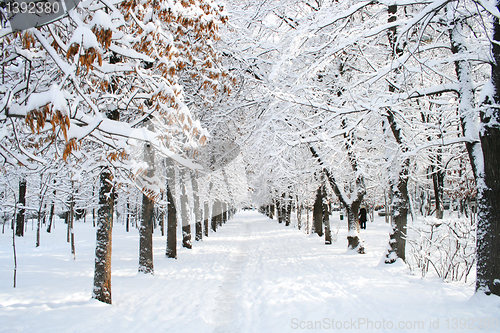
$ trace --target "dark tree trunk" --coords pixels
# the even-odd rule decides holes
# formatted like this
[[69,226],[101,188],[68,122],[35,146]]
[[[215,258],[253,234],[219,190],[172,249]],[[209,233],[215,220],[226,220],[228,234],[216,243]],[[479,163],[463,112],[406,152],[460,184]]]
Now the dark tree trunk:
[[360,241],[358,234],[359,224],[358,220],[359,208],[361,200],[356,200],[350,205],[346,205],[346,209],[348,224],[348,248],[352,250],[356,249],[360,253],[364,253],[364,248]]
[[185,175],[186,171],[184,169],[183,176],[181,182],[181,194],[180,201],[181,209],[182,231],[183,238],[182,243],[183,247],[190,249],[192,248],[191,234],[190,213],[190,209],[188,200],[186,179]]
[[432,176],[435,199],[436,211],[436,218],[443,219],[444,211],[443,195],[444,189],[444,177],[445,175],[441,163],[442,158],[441,151],[439,148],[437,156],[436,154],[437,165],[434,172]]
[[301,230],[302,224],[302,212],[303,206],[301,204],[297,204],[297,217],[298,225],[298,229]]
[[281,206],[282,205],[279,199],[276,199],[275,202],[277,218],[279,223],[281,223],[283,222],[283,218]]
[[288,226],[289,226],[291,221],[291,215],[292,201],[290,197],[289,196],[286,206],[286,207],[285,225]]
[[218,210],[218,200],[214,200],[212,208],[212,212],[211,225],[212,231],[215,232],[217,231],[217,226]]
[[406,245],[407,222],[408,206],[407,178],[403,179],[400,179],[397,185],[397,189],[394,191],[392,205],[392,230],[390,234],[389,248],[386,256],[385,263],[394,263],[399,258],[405,261],[406,259],[405,253]]
[[287,202],[286,197],[284,192],[281,197],[282,199],[280,206],[281,214],[280,212],[282,222],[285,222],[285,225],[287,225]]
[[203,212],[200,204],[200,200],[198,190],[198,183],[194,176],[191,179],[192,183],[193,195],[194,213],[195,223],[195,240],[198,241],[202,240],[203,234],[202,226],[203,220]]
[[222,205],[222,222],[225,224],[228,220],[228,204],[225,202],[223,202]]
[[314,204],[313,213],[313,232],[317,233],[319,237],[323,236],[323,194],[320,186],[317,190]]
[[[49,215],[47,228],[47,232],[50,233],[52,229],[54,216],[55,204],[54,200],[56,199],[52,199],[51,202]],[[56,190],[53,191],[54,198],[55,198],[56,194]],[[54,179],[53,183],[55,184],[56,182]]]
[[142,215],[141,224],[139,230],[140,239],[139,242],[139,264],[138,271],[147,274],[154,274],[153,253],[153,241],[152,237],[153,233],[154,205],[154,201],[150,199],[147,195],[143,194],[142,203]]
[[[401,167],[397,181],[391,183],[392,196],[391,209],[392,216],[391,223],[391,228],[389,246],[386,256],[385,264],[395,263],[398,257],[404,261],[406,260],[405,252],[406,248],[407,218],[409,207],[408,189],[407,185],[408,181],[409,166],[410,162],[408,158],[404,158]],[[393,111],[388,111],[388,119],[393,135],[401,149],[402,152],[406,152],[407,148],[403,143],[403,138],[399,127],[394,117]]]
[[197,241],[201,241],[203,237],[203,234],[202,221],[198,221],[200,222],[196,222],[195,227],[195,240]]
[[209,233],[209,222],[210,218],[209,211],[209,206],[208,202],[205,202],[204,205],[204,229],[205,237],[208,237]]
[[[96,211],[95,207],[92,207],[92,213],[93,227],[96,227]],[[93,186],[92,198],[93,196],[94,198],[95,192],[95,186]]]
[[272,219],[274,218],[274,212],[275,208],[274,204],[272,204],[268,207],[270,207],[269,210],[269,218]]
[[[394,263],[399,258],[405,261],[406,233],[408,208],[409,204],[408,199],[408,192],[407,188],[409,161],[407,157],[402,162],[397,183],[392,183],[391,186],[393,193],[391,205],[392,219],[392,228],[390,235],[389,248],[386,255],[385,263]],[[402,152],[404,153],[408,150],[406,146],[403,142],[403,137],[392,110],[387,110],[387,118],[391,128],[394,137]],[[388,32],[389,44],[393,53],[393,58],[400,57],[404,51],[396,44],[397,32],[397,27],[391,27]],[[388,8],[388,23],[397,21],[397,5],[390,5]],[[395,92],[395,87],[389,82],[389,92]]]
[[310,217],[309,210],[310,212],[310,207],[308,206],[306,206],[306,230],[308,235],[310,233],[309,230]]
[[223,205],[222,201],[218,201],[218,205],[217,209],[218,213],[217,218],[217,224],[220,228],[222,226],[223,222]]
[[177,259],[177,239],[176,235],[177,223],[177,215],[175,203],[172,193],[171,188],[171,181],[167,188],[167,201],[168,199],[167,207],[167,242],[166,255],[167,257]]
[[[71,248],[71,252],[74,260],[76,257],[75,245],[74,234],[74,215],[75,217],[74,210],[74,197],[72,193],[70,200],[70,205],[67,218],[68,218],[68,235]],[[73,192],[73,185],[72,183],[71,189]]]
[[26,204],[26,180],[23,176],[19,182],[19,191],[18,204],[20,207],[17,214],[16,221],[16,236],[21,237],[25,236],[24,235],[25,221],[25,208],[24,208]]
[[[50,233],[52,229],[52,227],[54,216],[54,214],[55,204],[53,200],[51,203],[49,215],[47,228],[47,232]],[[56,190],[53,191],[54,197],[56,194]]]
[[37,222],[36,240],[36,247],[39,247],[40,245],[40,231],[42,222],[41,219],[40,213],[38,213]]
[[173,162],[169,159],[166,160],[167,186],[167,237],[166,256],[169,258],[177,258],[177,212],[175,198],[175,172]]
[[[141,223],[139,229],[139,262],[138,271],[147,274],[154,274],[153,253],[153,233],[155,221],[154,220],[155,215],[154,212],[155,207],[153,199],[144,193],[143,192],[142,205],[142,214]],[[155,154],[150,142],[144,143],[144,160],[147,164],[148,168],[143,176],[145,183],[151,183],[155,175]],[[153,130],[152,124],[148,121],[148,129]],[[148,191],[148,188],[142,189]]]
[[[484,185],[479,187],[478,196],[478,208],[477,253],[477,268],[476,291],[500,296],[500,166],[500,111],[498,106],[491,106],[481,112],[482,129],[480,136],[484,162]],[[489,100],[485,104],[500,105],[500,25],[498,17],[493,17],[494,31],[492,49],[494,60],[492,67],[491,80],[494,94],[493,101]],[[497,3],[497,9],[500,9],[500,3]]]
[[113,199],[114,199],[112,182],[113,178],[111,170],[108,168],[101,169],[100,180],[99,203],[96,237],[96,250],[93,293],[93,298],[105,303],[111,304],[111,261],[112,239],[113,215],[113,208],[114,210]]
[[323,199],[322,206],[323,213],[322,211],[325,237],[325,244],[328,245],[332,244],[332,237],[331,233],[329,217],[330,215],[330,209],[329,205],[326,201],[326,190],[323,184],[322,189],[322,195]]
[[[165,234],[165,206],[162,206],[158,209],[160,210],[159,214],[161,235],[163,237]],[[161,201],[164,202],[164,194],[162,191],[161,196]]]
[[129,232],[130,228],[130,198],[127,198],[126,209],[126,232]]

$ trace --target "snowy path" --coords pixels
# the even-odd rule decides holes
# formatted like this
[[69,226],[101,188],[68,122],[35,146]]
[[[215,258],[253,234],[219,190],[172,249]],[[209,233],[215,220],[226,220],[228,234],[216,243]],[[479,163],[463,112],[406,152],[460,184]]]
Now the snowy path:
[[[55,234],[42,234],[42,247],[34,249],[35,233],[29,229],[25,239],[18,239],[18,288],[12,289],[12,257],[11,240],[9,234],[0,234],[0,332],[256,332],[336,331],[353,332],[471,332],[457,325],[454,330],[453,320],[487,318],[500,320],[500,303],[497,298],[473,297],[473,288],[458,284],[446,284],[437,279],[424,279],[409,275],[405,266],[378,266],[387,242],[387,225],[380,219],[368,224],[368,230],[363,231],[367,255],[346,254],[346,239],[345,220],[341,225],[338,242],[326,247],[321,238],[278,223],[254,212],[240,212],[217,232],[200,242],[195,242],[192,250],[179,249],[178,261],[164,258],[165,238],[156,233],[154,238],[155,276],[137,275],[138,253],[138,236],[136,231],[126,233],[121,225],[115,225],[113,244],[113,305],[109,306],[89,299],[92,285],[93,267],[94,230],[89,223],[76,225],[77,261],[71,261],[62,224],[58,224]],[[335,215],[332,220],[333,229],[341,221]]]
[[217,302],[216,313],[216,328],[213,332],[222,333],[226,333],[237,332],[241,330],[241,324],[242,319],[240,313],[238,303],[244,296],[243,290],[239,289],[241,284],[243,269],[249,258],[249,254],[248,245],[250,241],[249,237],[252,232],[252,224],[246,221],[238,238],[230,241],[236,248],[236,253],[231,255],[229,265],[219,290],[216,298]]

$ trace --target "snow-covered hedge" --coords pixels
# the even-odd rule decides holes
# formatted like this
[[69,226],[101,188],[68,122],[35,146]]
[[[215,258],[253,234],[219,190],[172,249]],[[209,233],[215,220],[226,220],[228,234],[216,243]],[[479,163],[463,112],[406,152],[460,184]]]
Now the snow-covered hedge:
[[412,272],[420,272],[423,278],[430,272],[435,274],[446,281],[461,281],[467,283],[472,270],[475,266],[476,262],[476,224],[473,220],[465,218],[459,218],[437,219],[433,217],[418,218],[414,224],[408,227],[408,235],[407,239],[408,249],[407,262]]

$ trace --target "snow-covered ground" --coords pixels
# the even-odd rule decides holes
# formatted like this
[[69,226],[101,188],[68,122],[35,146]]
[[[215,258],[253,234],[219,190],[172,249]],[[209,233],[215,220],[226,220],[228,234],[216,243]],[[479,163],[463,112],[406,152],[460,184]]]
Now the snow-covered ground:
[[[76,247],[76,261],[72,260],[63,225],[59,220],[52,234],[42,233],[42,247],[35,248],[35,233],[29,225],[25,238],[16,238],[18,258],[18,287],[12,288],[13,265],[12,240],[9,227],[0,236],[0,332],[295,332],[300,331],[389,332],[465,332],[476,331],[499,332],[500,298],[474,295],[474,286],[455,283],[445,283],[438,279],[412,276],[404,265],[379,265],[388,239],[388,225],[379,217],[362,232],[367,251],[365,255],[346,253],[346,222],[342,221],[338,241],[327,247],[321,238],[278,223],[254,211],[239,212],[216,233],[200,242],[195,242],[192,250],[180,249],[177,260],[164,258],[166,239],[156,230],[154,240],[155,276],[137,274],[138,258],[138,232],[134,229],[128,234],[120,223],[114,226],[113,237],[112,287],[113,306],[90,299],[92,285],[95,232],[91,223],[77,223],[75,227]],[[336,214],[332,220],[333,229],[341,222]]]

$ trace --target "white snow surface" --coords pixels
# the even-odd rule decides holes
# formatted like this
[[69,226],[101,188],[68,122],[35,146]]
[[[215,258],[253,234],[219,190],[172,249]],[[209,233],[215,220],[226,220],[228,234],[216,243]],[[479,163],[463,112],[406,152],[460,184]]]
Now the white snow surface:
[[[473,286],[410,275],[404,264],[386,265],[380,263],[388,242],[389,226],[379,217],[359,234],[364,239],[367,255],[353,255],[346,250],[347,223],[334,214],[331,219],[332,226],[340,223],[339,241],[328,247],[316,234],[308,235],[291,226],[287,227],[254,211],[243,211],[202,242],[194,242],[192,251],[179,247],[177,261],[164,256],[166,239],[157,228],[154,235],[155,276],[138,274],[138,231],[134,228],[127,234],[121,222],[115,224],[113,232],[112,287],[113,305],[107,305],[91,299],[94,263],[95,231],[88,216],[87,223],[75,223],[76,261],[71,258],[69,245],[66,241],[66,225],[59,219],[51,235],[43,230],[40,248],[35,248],[35,234],[30,220],[24,238],[16,238],[18,261],[18,286],[12,289],[13,272],[12,235],[9,225],[5,225],[5,233],[0,235],[0,332],[262,332],[333,331],[356,332],[471,332],[459,325],[461,318],[475,325],[486,318],[497,323],[500,319],[500,297],[475,295]],[[498,330],[484,329],[490,333]]]

